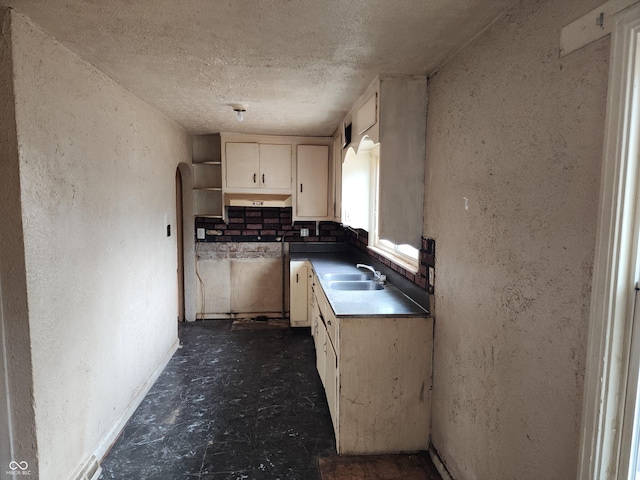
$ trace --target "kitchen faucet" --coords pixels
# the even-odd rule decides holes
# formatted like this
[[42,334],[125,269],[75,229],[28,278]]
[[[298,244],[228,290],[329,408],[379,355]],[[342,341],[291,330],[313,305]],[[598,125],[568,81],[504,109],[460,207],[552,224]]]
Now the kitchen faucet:
[[356,268],[363,268],[369,270],[373,273],[375,282],[383,285],[386,281],[386,275],[382,275],[380,271],[375,270],[373,267],[365,264],[356,264]]

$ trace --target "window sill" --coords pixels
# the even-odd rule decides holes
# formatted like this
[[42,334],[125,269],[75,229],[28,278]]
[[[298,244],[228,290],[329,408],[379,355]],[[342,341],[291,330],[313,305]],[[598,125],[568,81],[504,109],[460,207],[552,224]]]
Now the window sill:
[[407,271],[416,275],[419,271],[418,260],[415,261],[415,263],[408,261],[404,258],[394,254],[385,249],[373,246],[368,246],[368,249],[386,258]]

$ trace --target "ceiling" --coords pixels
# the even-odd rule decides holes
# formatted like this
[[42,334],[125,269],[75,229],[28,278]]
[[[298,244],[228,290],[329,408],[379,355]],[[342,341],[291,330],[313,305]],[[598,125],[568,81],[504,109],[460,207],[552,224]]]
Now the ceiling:
[[[378,74],[429,74],[488,25],[511,4],[512,0],[109,0],[0,0],[28,17],[48,34],[194,134],[221,132],[324,136],[330,136],[352,105]],[[238,122],[230,104],[245,103],[247,110],[244,122]]]

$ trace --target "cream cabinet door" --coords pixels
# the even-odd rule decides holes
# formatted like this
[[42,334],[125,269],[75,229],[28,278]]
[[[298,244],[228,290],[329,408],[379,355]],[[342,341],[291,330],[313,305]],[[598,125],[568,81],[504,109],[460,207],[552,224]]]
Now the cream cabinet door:
[[328,339],[324,325],[321,319],[322,318],[318,318],[318,329],[316,337],[317,340],[316,345],[316,367],[323,386],[325,385],[326,358],[327,352],[327,343]]
[[291,145],[266,144],[259,144],[260,171],[260,188],[277,189],[291,189],[292,181],[292,149]]
[[338,364],[337,355],[333,344],[327,334],[326,343],[325,374],[325,381],[324,383],[328,406],[336,435],[339,435],[338,430]]
[[322,145],[299,145],[297,149],[297,156],[296,215],[299,217],[311,217],[324,218],[328,216],[328,188],[329,166],[329,147]]
[[259,161],[259,145],[256,143],[226,143],[225,151],[226,155],[225,161],[226,173],[226,184],[227,188],[259,188],[259,174],[260,170]]
[[308,315],[309,297],[308,293],[309,275],[310,270],[307,262],[303,261],[291,261],[290,266],[290,323],[292,327],[306,327],[311,325],[310,319]]

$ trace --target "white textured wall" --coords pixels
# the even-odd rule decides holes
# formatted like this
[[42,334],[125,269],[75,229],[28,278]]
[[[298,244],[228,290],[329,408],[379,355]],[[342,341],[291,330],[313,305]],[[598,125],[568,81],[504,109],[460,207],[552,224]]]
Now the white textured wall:
[[31,363],[24,248],[20,201],[19,163],[14,104],[11,41],[11,15],[9,10],[0,7],[0,303],[0,478],[4,478],[10,461],[28,462],[30,469],[37,471],[36,437],[34,420]]
[[450,61],[430,80],[425,211],[425,234],[436,239],[435,336],[432,442],[456,479],[572,479],[576,473],[587,331],[603,137],[609,49],[608,39],[593,44],[561,60],[558,54],[561,28],[601,4],[601,0],[519,1],[487,31]]
[[84,459],[93,452],[176,342],[177,328],[176,236],[165,237],[165,221],[175,227],[175,171],[179,162],[190,163],[190,139],[185,131],[41,32],[24,16],[13,14],[13,48],[23,221],[40,479],[67,479]]

